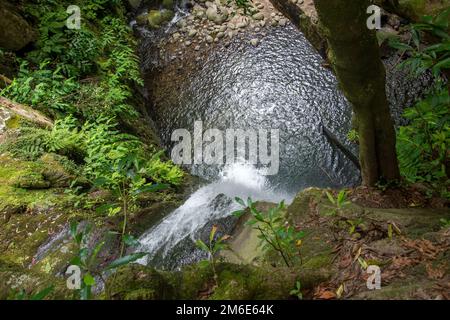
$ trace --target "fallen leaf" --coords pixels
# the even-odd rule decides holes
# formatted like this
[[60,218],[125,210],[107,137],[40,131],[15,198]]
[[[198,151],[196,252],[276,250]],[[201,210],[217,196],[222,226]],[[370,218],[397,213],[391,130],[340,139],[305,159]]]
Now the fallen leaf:
[[323,299],[327,300],[336,298],[336,294],[334,292],[330,291],[325,291],[321,293],[318,297],[319,299]]
[[437,268],[433,268],[430,262],[426,264],[426,269],[428,277],[435,280],[443,278],[445,274],[445,265],[443,266],[438,266]]

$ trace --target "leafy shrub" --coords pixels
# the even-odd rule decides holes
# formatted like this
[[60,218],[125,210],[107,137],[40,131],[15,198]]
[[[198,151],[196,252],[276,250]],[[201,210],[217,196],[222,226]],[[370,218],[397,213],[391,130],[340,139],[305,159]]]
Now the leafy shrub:
[[[288,268],[292,266],[296,258],[300,257],[299,250],[302,243],[302,239],[305,235],[303,231],[296,231],[294,227],[287,224],[283,217],[282,213],[284,209],[284,202],[279,203],[278,206],[270,209],[266,212],[262,212],[257,209],[254,202],[249,198],[246,204],[241,198],[236,198],[235,201],[245,207],[249,208],[253,218],[247,222],[247,224],[260,232],[258,238],[261,240],[260,245],[265,252],[273,250],[279,254]],[[232,214],[238,217],[242,216],[244,212],[243,210],[239,210]]]
[[[430,193],[437,192],[450,199],[449,185],[450,187],[449,173],[450,153],[448,152],[450,141],[450,99],[448,89],[442,76],[443,71],[450,69],[450,36],[447,31],[449,27],[448,19],[450,14],[450,8],[435,17],[424,17],[422,23],[410,25],[413,45],[402,43],[397,39],[390,42],[392,46],[410,57],[401,63],[400,67],[407,68],[414,76],[430,70],[435,78],[435,84],[426,97],[411,107],[405,109],[404,117],[409,120],[409,125],[398,128],[397,139],[397,151],[401,173],[408,182],[425,182],[430,188]],[[424,45],[422,39],[425,32],[430,33],[440,41],[431,45]]]

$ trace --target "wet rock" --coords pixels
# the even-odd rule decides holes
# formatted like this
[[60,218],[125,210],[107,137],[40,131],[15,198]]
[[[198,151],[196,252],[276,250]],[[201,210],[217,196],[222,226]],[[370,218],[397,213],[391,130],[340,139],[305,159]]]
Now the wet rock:
[[142,14],[136,17],[136,21],[137,25],[141,26],[145,26],[148,22],[148,14]]
[[162,24],[169,21],[173,18],[174,14],[172,10],[168,10],[165,9],[161,10],[151,10],[148,15],[148,20],[147,18],[150,27],[154,29],[158,29]]

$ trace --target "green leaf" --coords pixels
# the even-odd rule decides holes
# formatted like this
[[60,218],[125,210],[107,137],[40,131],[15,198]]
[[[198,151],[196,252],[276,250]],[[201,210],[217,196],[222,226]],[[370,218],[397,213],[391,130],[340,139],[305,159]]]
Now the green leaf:
[[70,224],[70,235],[75,239],[77,234],[78,222],[76,221],[72,221]]
[[94,286],[95,284],[95,279],[88,273],[86,273],[83,278],[83,281],[86,286]]
[[142,187],[141,187],[133,192],[135,195],[143,193],[146,193],[158,191],[162,190],[167,189],[170,187],[168,184],[153,184],[151,185],[146,185]]
[[123,242],[128,246],[132,247],[136,247],[140,245],[140,243],[134,236],[127,234],[123,236]]
[[140,252],[142,253],[137,253],[131,254],[115,260],[109,264],[106,270],[108,270],[120,267],[121,266],[126,265],[139,259],[147,255],[149,253],[144,253]]
[[39,292],[32,296],[31,296],[30,300],[41,300],[45,298],[52,290],[53,292],[54,286],[52,285],[48,287]]
[[232,211],[232,215],[236,217],[237,218],[239,218],[244,215],[245,211],[243,210],[238,210],[233,212]]
[[206,252],[209,252],[210,250],[206,244],[200,239],[199,238],[196,242],[197,247]]
[[326,194],[329,200],[332,204],[336,204],[336,202],[333,196],[330,192],[326,191]]
[[239,197],[235,197],[235,201],[239,204],[245,207],[246,207],[246,205],[244,201],[240,198]]
[[210,265],[210,261],[208,260],[203,260],[198,263],[199,267],[204,268],[209,267]]

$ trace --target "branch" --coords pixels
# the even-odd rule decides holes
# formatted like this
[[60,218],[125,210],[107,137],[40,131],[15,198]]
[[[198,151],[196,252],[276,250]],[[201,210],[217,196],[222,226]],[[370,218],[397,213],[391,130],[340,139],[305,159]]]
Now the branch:
[[53,126],[53,121],[47,117],[29,107],[12,101],[4,97],[0,97],[0,107],[3,107],[9,110],[13,113],[18,115],[30,121],[41,125],[45,127],[52,128]]

